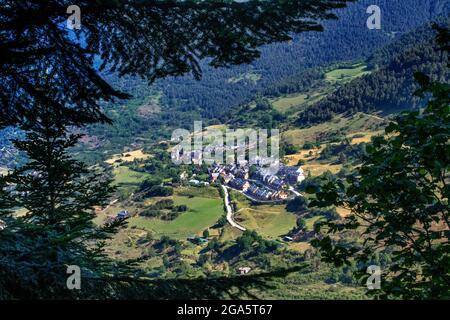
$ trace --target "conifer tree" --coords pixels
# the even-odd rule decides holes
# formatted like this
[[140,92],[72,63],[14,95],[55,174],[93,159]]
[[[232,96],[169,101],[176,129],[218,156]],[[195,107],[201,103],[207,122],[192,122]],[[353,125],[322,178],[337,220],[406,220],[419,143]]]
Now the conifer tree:
[[[318,190],[309,190],[317,194],[317,199],[312,202],[316,206],[325,207],[331,205],[348,208],[352,214],[337,222],[328,222],[317,226],[325,232],[324,237],[314,240],[313,244],[320,249],[325,261],[334,263],[338,266],[345,264],[350,265],[352,260],[357,262],[364,281],[368,276],[365,269],[372,264],[381,264],[382,280],[380,290],[375,290],[370,293],[382,298],[399,297],[405,299],[450,299],[450,212],[449,208],[450,182],[450,84],[433,81],[428,76],[416,72],[415,77],[421,88],[415,94],[422,98],[428,97],[429,101],[423,111],[403,112],[385,129],[385,136],[376,137],[367,147],[367,155],[357,173],[344,180],[330,179]],[[435,26],[439,33],[437,38],[442,50],[448,50],[450,41],[448,29]],[[336,235],[346,230],[357,230],[362,233],[360,243],[344,237],[340,239]],[[384,262],[377,260],[376,256],[385,256]]]
[[[66,287],[66,269],[68,265],[78,265],[83,273],[101,277],[107,270],[109,260],[103,252],[104,241],[122,223],[116,222],[107,226],[100,226],[93,223],[96,207],[105,206],[114,190],[110,185],[110,179],[105,174],[88,169],[85,164],[74,159],[69,152],[81,136],[70,132],[60,120],[58,114],[52,113],[50,108],[40,106],[36,108],[36,120],[28,127],[22,127],[26,130],[25,139],[14,141],[15,147],[27,157],[27,163],[0,178],[1,196],[3,206],[0,206],[0,218],[6,223],[6,228],[0,232],[0,287],[4,292],[0,294],[32,298],[46,297],[61,298],[89,292],[88,283],[85,292],[69,291]],[[20,209],[23,214],[14,213],[15,208]]]

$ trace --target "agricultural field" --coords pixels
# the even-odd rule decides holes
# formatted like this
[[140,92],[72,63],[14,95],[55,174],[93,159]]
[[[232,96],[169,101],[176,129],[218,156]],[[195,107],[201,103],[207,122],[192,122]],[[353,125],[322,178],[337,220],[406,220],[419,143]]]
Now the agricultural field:
[[326,89],[324,90],[316,91],[309,93],[302,93],[285,96],[273,99],[271,99],[271,103],[276,110],[282,113],[290,113],[302,110],[311,105],[319,101],[327,95],[331,91]]
[[235,191],[231,191],[232,199],[237,203],[237,210],[235,214],[235,220],[244,227],[256,231],[265,238],[274,240],[279,238],[289,232],[296,225],[296,216],[285,209],[285,204],[255,204],[250,202],[241,194]]
[[297,166],[297,165],[300,159],[301,160],[310,161],[315,159],[319,156],[321,151],[323,148],[323,146],[320,146],[320,147],[308,150],[302,150],[296,154],[288,155],[285,156],[284,159],[286,161],[287,165]]
[[294,273],[279,279],[274,285],[274,289],[255,292],[259,299],[288,299],[315,300],[319,299],[334,300],[351,300],[353,299],[358,300],[367,299],[367,297],[364,293],[363,289],[359,288],[345,286],[341,284],[327,284],[314,277],[320,277],[320,274],[312,276],[311,275],[299,273]]
[[155,237],[158,238],[164,235],[174,239],[183,240],[192,235],[200,235],[206,229],[212,227],[223,214],[223,203],[222,199],[195,197],[191,198],[182,196],[174,196],[173,199],[176,205],[185,205],[188,207],[188,211],[171,221],[165,221],[158,219],[141,217],[137,216],[129,219],[129,226],[148,231]]
[[300,148],[306,143],[313,143],[320,140],[320,145],[312,149],[305,150],[301,150],[297,153],[285,156],[284,161],[289,165],[297,165],[300,160],[305,161],[302,166],[305,171],[313,176],[317,176],[322,174],[327,171],[335,174],[341,170],[342,164],[337,163],[327,160],[319,160],[320,155],[327,143],[332,144],[337,143],[347,138],[351,144],[369,143],[373,137],[384,133],[383,126],[386,120],[374,114],[359,113],[351,118],[339,116],[328,122],[321,124],[305,128],[292,129],[285,131],[282,137],[284,142]]
[[326,73],[325,76],[326,80],[332,83],[343,83],[348,82],[356,78],[361,77],[367,74],[370,74],[371,72],[367,70],[367,65],[360,63],[349,67],[338,68]]
[[336,174],[342,169],[342,165],[340,164],[334,164],[315,162],[317,163],[306,163],[303,167],[303,168],[307,175],[309,172],[313,177],[315,176],[319,176],[328,171],[329,171],[334,174]]
[[351,139],[351,142],[352,144],[369,143],[374,136],[382,135],[384,134],[384,130],[376,130],[378,131],[368,132],[361,132],[353,134],[348,135],[347,138]]
[[306,142],[314,142],[326,134],[343,134],[350,135],[373,132],[380,132],[380,127],[382,127],[386,120],[380,117],[374,115],[362,113],[358,113],[349,118],[341,116],[337,116],[333,119],[327,122],[312,126],[303,128],[293,128],[284,132],[282,135],[282,139],[287,143],[297,146],[301,146]]
[[241,208],[236,214],[236,220],[242,225],[248,229],[254,230],[256,231],[265,238],[273,240],[278,239],[290,231],[295,225],[296,221],[296,217],[294,214],[287,212],[284,205],[254,205],[248,208]]
[[104,161],[107,163],[111,165],[117,164],[120,163],[131,162],[135,160],[144,160],[149,158],[151,156],[148,154],[144,153],[142,149],[138,149],[140,150],[136,150],[123,153],[114,155],[110,158]]

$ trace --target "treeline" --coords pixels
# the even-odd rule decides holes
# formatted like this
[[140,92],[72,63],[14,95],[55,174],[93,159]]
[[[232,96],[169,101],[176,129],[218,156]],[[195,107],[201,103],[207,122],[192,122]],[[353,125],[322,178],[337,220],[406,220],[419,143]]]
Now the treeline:
[[446,66],[447,54],[437,49],[431,29],[428,25],[403,37],[393,45],[379,51],[369,59],[369,64],[373,67],[379,67],[374,72],[344,85],[321,101],[301,113],[296,121],[296,125],[303,126],[328,121],[336,114],[343,114],[350,115],[359,111],[364,112],[382,111],[386,113],[396,112],[407,109],[413,109],[423,105],[424,101],[420,100],[412,95],[419,87],[414,80],[414,72],[422,72],[430,76],[435,80],[447,82],[449,78],[449,72]]

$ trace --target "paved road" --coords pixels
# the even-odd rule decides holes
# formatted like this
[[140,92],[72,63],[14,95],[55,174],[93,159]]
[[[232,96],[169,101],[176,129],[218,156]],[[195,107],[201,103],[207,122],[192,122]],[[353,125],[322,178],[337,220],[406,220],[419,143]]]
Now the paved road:
[[303,198],[303,195],[295,190],[291,185],[289,188],[289,190],[297,196],[302,196]]
[[224,192],[224,199],[227,212],[227,213],[226,217],[228,222],[234,227],[242,231],[244,231],[247,229],[237,223],[233,220],[233,211],[229,202],[229,198],[228,189],[223,185],[221,185],[222,188]]

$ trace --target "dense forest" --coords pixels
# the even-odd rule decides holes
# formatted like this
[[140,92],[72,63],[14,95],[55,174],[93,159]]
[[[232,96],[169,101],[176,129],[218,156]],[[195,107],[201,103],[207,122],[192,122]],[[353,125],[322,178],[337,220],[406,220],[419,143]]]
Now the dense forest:
[[[257,94],[275,93],[277,89],[267,89],[279,82],[288,81],[294,75],[299,75],[307,69],[336,62],[367,58],[376,49],[386,45],[410,30],[423,24],[432,18],[450,11],[450,2],[443,0],[409,0],[403,1],[377,0],[363,0],[349,5],[346,10],[336,12],[340,20],[324,22],[325,31],[296,35],[290,43],[280,43],[268,45],[262,48],[260,59],[248,65],[229,68],[214,69],[203,64],[203,81],[197,81],[190,76],[164,79],[155,85],[163,94],[162,100],[165,105],[185,111],[198,110],[204,118],[218,118],[231,107],[250,102]],[[135,79],[125,78],[118,79],[113,75],[108,79],[122,90],[127,90],[136,97],[146,98],[149,90],[145,84]],[[382,10],[382,30],[370,30],[365,26],[368,15],[365,11],[369,5],[378,5]]]

